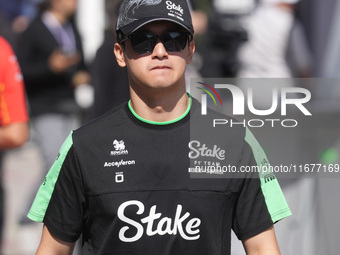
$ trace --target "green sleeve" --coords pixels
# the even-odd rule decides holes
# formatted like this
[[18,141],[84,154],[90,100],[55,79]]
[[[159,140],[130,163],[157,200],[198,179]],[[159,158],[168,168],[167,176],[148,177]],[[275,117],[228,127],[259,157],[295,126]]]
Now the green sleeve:
[[47,209],[54,190],[55,185],[58,179],[59,174],[67,154],[73,143],[72,138],[72,132],[67,138],[63,144],[60,150],[56,160],[49,171],[40,187],[33,203],[29,212],[27,216],[31,220],[39,222],[43,222],[45,215]]
[[[261,181],[261,187],[269,213],[270,213],[273,223],[278,221],[291,215],[291,212],[282,191],[277,179],[274,174],[274,173],[266,171],[259,171],[259,177]],[[250,146],[252,150],[257,165],[261,167],[261,170],[263,166],[267,166],[268,170],[269,163],[268,159],[261,146],[256,139],[249,129],[247,127],[246,131],[245,140]]]

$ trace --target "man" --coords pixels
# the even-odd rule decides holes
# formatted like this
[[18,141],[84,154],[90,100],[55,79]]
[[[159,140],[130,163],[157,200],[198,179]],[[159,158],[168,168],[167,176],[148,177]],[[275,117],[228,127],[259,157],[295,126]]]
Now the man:
[[[20,36],[18,43],[18,59],[21,66],[25,83],[34,133],[33,139],[36,143],[42,155],[44,170],[50,168],[54,161],[59,148],[71,129],[78,127],[80,120],[80,110],[74,98],[75,89],[83,84],[87,84],[89,80],[89,76],[84,63],[82,52],[82,46],[80,36],[73,22],[73,16],[76,10],[77,4],[77,0],[43,0],[39,6],[39,14],[32,22],[29,26]],[[37,187],[28,198],[28,202],[31,203],[43,177],[46,173],[45,171],[41,179],[37,180]],[[27,223],[25,215],[23,215],[20,223]],[[22,211],[26,213],[28,209],[29,204],[27,204]]]
[[28,122],[28,118],[23,81],[20,69],[15,55],[11,46],[4,38],[0,36],[0,47],[1,51],[0,58],[0,239],[1,241],[3,226],[3,217],[4,197],[2,185],[1,163],[2,153],[5,150],[19,147],[25,143],[28,137],[29,131]]
[[[117,25],[117,44],[113,47],[119,66],[128,68],[131,100],[75,131],[67,139],[61,149],[58,158],[44,181],[28,216],[32,220],[44,222],[42,238],[37,254],[71,254],[75,241],[83,234],[83,254],[230,254],[230,234],[232,226],[243,241],[248,254],[279,254],[273,227],[273,223],[289,215],[289,211],[275,180],[261,186],[259,178],[240,179],[232,178],[206,179],[191,179],[188,170],[192,154],[201,152],[197,149],[193,150],[190,131],[190,118],[200,118],[200,105],[186,93],[185,76],[186,65],[191,63],[194,52],[193,29],[189,9],[185,0],[161,1],[137,1],[125,0],[121,5]],[[223,156],[222,163],[240,164],[247,162],[252,165],[255,161],[250,146],[244,140],[245,130],[237,128],[232,133],[218,139],[229,143],[220,146],[233,146],[232,158]],[[208,136],[215,141],[218,137]]]
[[27,140],[28,134],[28,118],[27,111],[24,88],[21,72],[17,61],[11,46],[4,38],[0,36],[0,46],[1,50],[0,61],[0,150],[15,148],[20,146]]
[[43,157],[44,163],[48,168],[53,164],[57,150],[52,145],[60,146],[71,128],[78,127],[79,117],[79,111],[74,98],[74,91],[76,87],[89,82],[89,76],[86,70],[82,54],[82,46],[80,36],[76,28],[73,23],[73,16],[76,10],[77,4],[77,0],[43,0],[39,6],[39,14],[32,22],[26,30],[21,34],[18,47],[18,60],[21,65],[29,102],[32,121],[36,134],[35,138]]

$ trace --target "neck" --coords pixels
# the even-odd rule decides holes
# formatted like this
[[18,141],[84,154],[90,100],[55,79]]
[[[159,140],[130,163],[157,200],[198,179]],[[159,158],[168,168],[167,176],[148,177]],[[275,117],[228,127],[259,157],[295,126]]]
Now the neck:
[[131,105],[136,114],[144,119],[151,121],[158,122],[164,122],[171,121],[180,117],[185,113],[189,105],[190,100],[185,90],[170,95],[167,92],[166,95],[150,96],[143,96],[139,95],[132,90],[131,91]]

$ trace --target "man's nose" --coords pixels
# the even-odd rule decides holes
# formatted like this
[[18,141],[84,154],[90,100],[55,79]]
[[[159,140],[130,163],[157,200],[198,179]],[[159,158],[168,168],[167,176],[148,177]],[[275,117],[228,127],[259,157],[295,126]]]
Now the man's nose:
[[153,50],[152,55],[153,58],[160,58],[160,59],[164,58],[168,56],[168,53],[163,44],[160,40],[158,40]]

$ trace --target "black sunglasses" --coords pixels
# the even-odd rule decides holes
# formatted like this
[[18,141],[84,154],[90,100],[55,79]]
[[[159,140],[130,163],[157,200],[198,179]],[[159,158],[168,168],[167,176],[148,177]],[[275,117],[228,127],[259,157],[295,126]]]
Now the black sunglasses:
[[183,50],[186,46],[188,39],[191,39],[191,34],[183,32],[167,32],[161,35],[157,35],[146,32],[139,32],[125,37],[120,40],[120,43],[130,38],[131,45],[135,52],[142,54],[149,53],[153,51],[159,39],[163,44],[165,48],[168,52],[178,52]]

